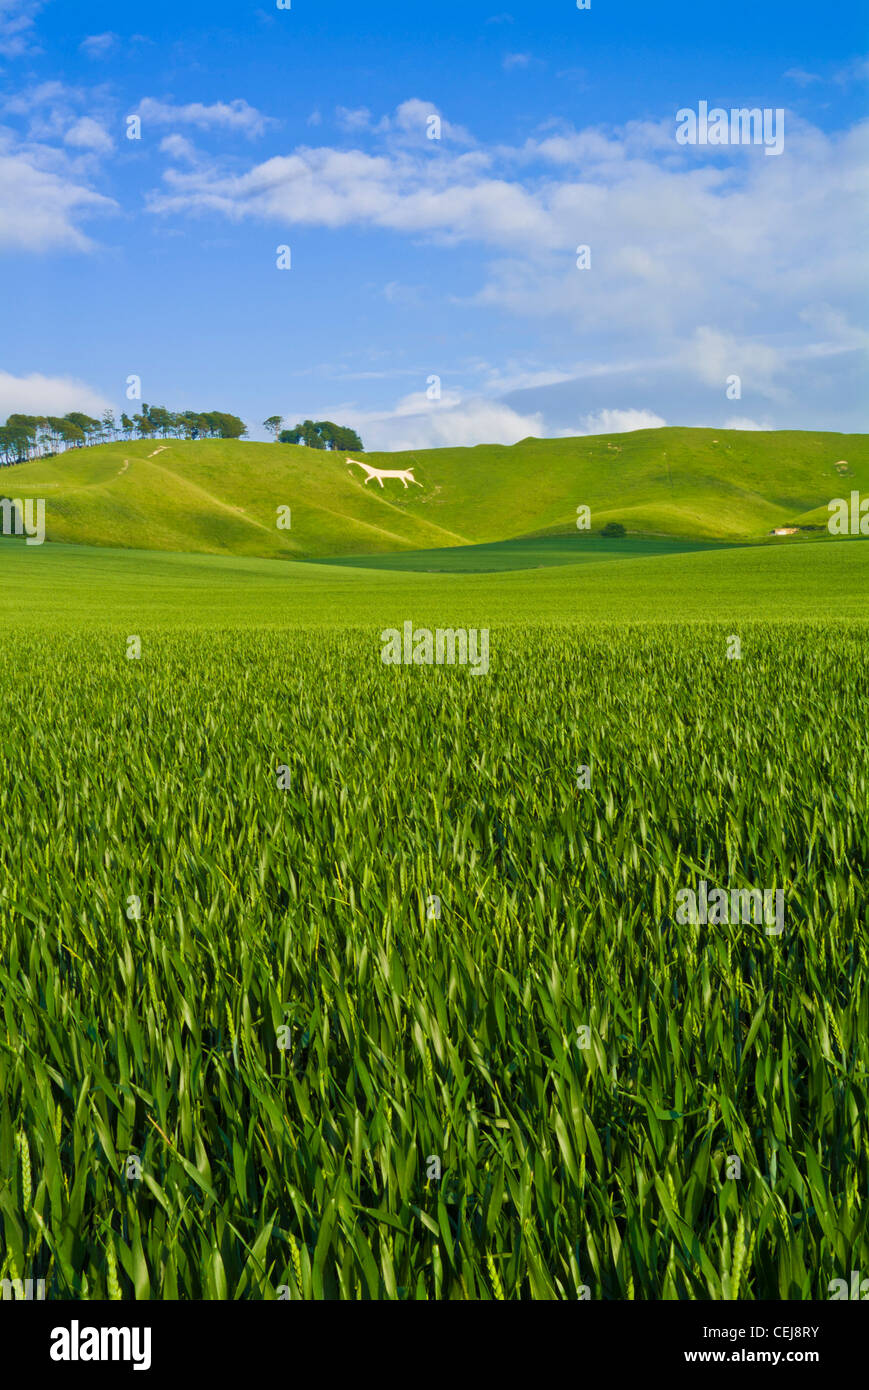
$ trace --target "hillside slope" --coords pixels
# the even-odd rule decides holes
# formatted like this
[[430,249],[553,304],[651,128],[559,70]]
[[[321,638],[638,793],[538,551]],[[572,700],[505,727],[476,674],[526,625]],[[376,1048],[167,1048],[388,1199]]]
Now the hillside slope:
[[[118,547],[292,558],[374,554],[464,545],[521,537],[576,533],[577,507],[590,506],[593,530],[615,519],[637,533],[690,539],[763,540],[774,525],[826,525],[828,501],[856,489],[869,493],[869,436],[811,432],[753,432],[668,428],[626,434],[549,440],[528,439],[517,444],[365,455],[366,462],[383,469],[412,469],[420,486],[404,488],[399,480],[366,483],[361,469],[348,467],[343,456],[293,446],[233,441],[141,441],[104,445],[18,466],[0,472],[0,496],[46,498],[46,534],[50,540]],[[279,531],[276,523],[279,506],[291,508],[292,529]]]

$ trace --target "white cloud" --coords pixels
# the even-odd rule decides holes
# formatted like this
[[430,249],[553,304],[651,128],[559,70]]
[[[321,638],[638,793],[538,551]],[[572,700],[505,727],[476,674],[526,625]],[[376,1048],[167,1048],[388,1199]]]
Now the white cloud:
[[160,150],[176,160],[181,160],[193,164],[198,161],[198,154],[192,143],[185,137],[176,133],[165,137],[160,143]]
[[151,196],[150,207],[159,212],[214,210],[233,218],[250,218],[335,227],[359,223],[410,233],[438,233],[452,240],[477,239],[511,244],[520,236],[530,243],[547,241],[556,234],[533,197],[517,185],[495,180],[465,180],[461,163],[474,155],[452,158],[444,172],[430,182],[406,155],[374,156],[358,150],[314,149],[301,147],[293,154],[269,159],[246,174],[220,177],[210,171],[184,175],[170,170],[166,176],[171,193]]
[[98,59],[106,56],[115,46],[118,41],[118,36],[111,31],[86,37],[79,46],[81,51],[91,58]]
[[869,331],[861,326],[851,322],[846,312],[840,309],[834,309],[827,303],[818,303],[800,311],[797,317],[815,332],[826,334],[829,342],[816,344],[812,350],[814,355],[825,356],[855,348],[863,350],[869,348]]
[[[670,375],[723,396],[727,376],[741,376],[746,412],[757,413],[756,395],[794,410],[805,381],[796,386],[795,364],[815,356],[833,357],[860,345],[853,323],[854,286],[862,283],[867,239],[865,185],[869,121],[829,134],[787,111],[785,152],[770,160],[757,147],[684,147],[676,145],[674,113],[617,127],[593,126],[577,130],[555,121],[518,147],[458,148],[424,139],[425,120],[438,108],[415,97],[378,122],[362,112],[353,149],[301,146],[240,171],[231,166],[167,171],[163,188],[149,195],[150,210],[160,214],[203,213],[282,226],[363,227],[428,239],[444,252],[461,242],[477,248],[464,262],[461,305],[469,317],[480,310],[548,326],[551,338],[588,345],[584,355],[614,371],[639,356],[665,366]],[[673,401],[649,394],[640,381],[628,397],[657,417],[674,418]],[[591,247],[591,269],[576,266],[579,245]],[[557,424],[566,425],[596,404],[584,397],[577,412]],[[442,281],[450,292],[448,256],[444,253]],[[696,409],[707,409],[695,391]]]
[[70,377],[51,377],[36,373],[18,377],[0,369],[0,418],[5,419],[11,413],[38,415],[62,415],[76,410],[96,417],[113,404],[108,399],[83,382]]
[[[464,127],[448,120],[436,103],[412,97],[400,104],[396,109],[392,119],[384,117],[379,124],[378,129],[400,132],[416,141],[426,136],[429,119],[436,114],[440,119],[441,139],[454,144],[473,145],[475,140]],[[439,142],[426,140],[427,145],[435,145]]]
[[33,29],[36,15],[42,8],[46,0],[0,0],[0,55],[7,57],[18,57],[38,50],[33,42]]
[[604,409],[598,412],[587,414],[582,421],[582,429],[575,433],[589,435],[618,433],[666,427],[667,421],[650,410],[630,409]]
[[0,108],[10,116],[25,118],[27,125],[27,134],[30,139],[42,141],[61,139],[64,132],[75,118],[75,112],[85,99],[85,92],[55,79],[22,89],[0,99]]
[[513,391],[528,390],[558,384],[575,379],[580,373],[580,369],[565,370],[557,368],[533,367],[510,363],[500,367],[484,367],[486,388],[488,392],[506,395]]
[[[393,150],[404,148],[439,148],[442,140],[459,145],[474,145],[474,139],[465,128],[448,120],[434,102],[411,98],[398,105],[391,116],[385,115],[377,119],[366,106],[352,109],[341,106],[335,108],[336,120],[340,128],[349,133],[384,136],[387,147]],[[435,139],[428,135],[430,121],[434,115],[440,119],[439,136]]]
[[[836,137],[796,123],[785,155],[774,161],[751,159],[756,150],[737,147],[728,152],[733,168],[697,165],[695,152],[676,146],[669,123],[644,122],[614,133],[591,128],[547,136],[514,151],[447,153],[434,162],[406,146],[381,153],[304,147],[272,158],[240,175],[209,174],[173,184],[173,192],[154,199],[155,211],[214,208],[232,215],[335,225],[359,223],[468,240],[511,251],[526,262],[554,250],[570,272],[554,289],[560,299],[566,282],[574,287],[564,311],[570,313],[592,284],[599,284],[613,254],[622,257],[630,274],[654,278],[668,292],[720,280],[708,272],[720,263],[730,277],[750,275],[762,264],[762,278],[780,279],[781,252],[810,258],[815,271],[824,259],[817,255],[820,229],[843,240],[851,223],[842,210],[855,217],[861,205],[856,180],[864,164],[867,127]],[[523,177],[489,169],[496,154],[503,160],[577,166],[559,179],[533,172]],[[399,106],[390,128],[424,132],[425,119],[438,108],[416,99]],[[575,275],[571,250],[580,239],[592,245],[596,274]],[[781,215],[782,205],[799,205],[800,217],[789,219]],[[537,296],[541,276],[537,265],[529,292]],[[838,204],[839,216],[830,223],[830,200]],[[368,119],[365,112],[353,112],[352,120]]]
[[834,74],[834,81],[841,85],[848,85],[854,82],[861,82],[869,80],[869,57],[861,56],[850,61]]
[[83,186],[68,174],[55,172],[39,166],[34,155],[19,153],[7,155],[0,152],[0,248],[38,252],[59,248],[81,251],[93,249],[93,244],[77,225],[77,220],[92,213],[115,211],[115,202]]
[[347,131],[353,131],[367,129],[372,123],[371,111],[367,108],[349,109],[339,105],[335,112],[337,122],[341,128]]
[[752,390],[772,399],[782,398],[782,390],[774,384],[786,365],[786,354],[762,342],[753,341],[706,326],[699,326],[681,354],[685,366],[701,381],[724,390],[729,377],[736,376],[740,377],[740,388],[750,385]]
[[[395,113],[381,151],[302,147],[254,166],[247,173],[168,170],[165,189],[149,198],[156,213],[207,212],[289,226],[374,227],[413,237],[426,236],[443,248],[462,241],[479,246],[481,283],[462,300],[464,310],[505,311],[527,321],[562,323],[572,336],[593,344],[596,360],[635,360],[639,340],[647,358],[671,364],[672,371],[724,394],[727,376],[740,375],[743,391],[792,408],[794,396],[787,383],[795,353],[842,351],[856,342],[849,322],[855,284],[862,284],[866,212],[863,184],[869,123],[833,136],[791,117],[784,154],[772,161],[751,147],[709,153],[676,146],[672,120],[634,122],[622,129],[549,130],[515,150],[439,150],[435,158],[422,146],[437,142],[391,143],[397,131],[417,126],[432,105],[414,100]],[[591,246],[591,269],[577,268],[576,247]],[[818,344],[812,323],[825,325],[826,343]]]
[[784,74],[784,77],[793,81],[803,87],[822,80],[819,75],[804,70],[798,67],[787,70]]
[[527,53],[517,52],[505,54],[502,61],[502,66],[505,71],[510,71],[529,67],[533,61],[532,55]]
[[241,133],[251,138],[261,135],[273,121],[248,104],[244,99],[236,99],[230,102],[218,102],[208,105],[198,102],[176,105],[146,97],[139,103],[138,110],[143,126],[147,123],[158,125],[179,125],[188,124],[200,129],[227,130]]
[[588,70],[580,67],[571,67],[557,71],[556,77],[560,79],[567,79],[573,83],[575,91],[583,91],[587,90],[588,82]]
[[[109,131],[116,119],[116,112],[105,85],[89,89],[73,86],[56,79],[22,88],[0,100],[0,107],[8,116],[21,118],[24,129],[18,136],[19,147],[33,154],[36,150],[43,161],[51,160],[53,146],[55,155],[63,153],[56,146],[63,145],[96,153],[105,153],[114,147]],[[10,129],[6,134],[8,143],[13,137]]]
[[[113,143],[99,109],[100,89],[92,94],[54,79],[27,87],[0,99],[0,108],[8,117],[23,118],[27,133],[19,134],[9,125],[0,127],[0,248],[37,252],[60,248],[80,251],[93,249],[93,244],[79,225],[86,216],[116,211],[117,204],[88,185],[98,157],[112,150]],[[91,94],[97,101],[97,114],[81,114],[81,107]]]
[[537,413],[523,415],[503,403],[480,397],[461,398],[457,393],[445,393],[439,401],[429,401],[424,391],[405,396],[391,412],[363,412],[351,406],[336,407],[337,415],[362,435],[368,450],[396,451],[442,447],[459,447],[490,443],[514,444],[523,438],[543,433],[543,416]]
[[401,307],[411,307],[418,306],[421,301],[420,291],[416,286],[406,285],[396,281],[391,281],[384,286],[383,291],[384,296],[388,302]]
[[113,148],[113,142],[104,126],[92,118],[84,116],[78,119],[65,133],[64,138],[65,143],[71,146],[101,152],[107,152]]

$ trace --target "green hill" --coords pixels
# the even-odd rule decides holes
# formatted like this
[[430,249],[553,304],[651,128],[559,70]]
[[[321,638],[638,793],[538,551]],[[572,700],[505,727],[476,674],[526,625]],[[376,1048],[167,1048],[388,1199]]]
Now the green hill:
[[[370,465],[385,469],[413,469],[419,488],[388,479],[383,488],[346,464],[344,456],[295,446],[234,441],[142,441],[104,445],[10,468],[0,478],[0,495],[45,498],[47,539],[100,546],[246,555],[290,559],[383,554],[479,544],[523,537],[576,536],[577,507],[590,506],[592,530],[617,520],[635,534],[688,540],[761,541],[774,526],[826,526],[828,501],[856,489],[869,493],[869,436],[797,431],[759,432],[666,428],[625,434],[562,439],[527,439],[513,446],[494,445],[363,456]],[[292,529],[277,529],[277,508],[291,508]]]

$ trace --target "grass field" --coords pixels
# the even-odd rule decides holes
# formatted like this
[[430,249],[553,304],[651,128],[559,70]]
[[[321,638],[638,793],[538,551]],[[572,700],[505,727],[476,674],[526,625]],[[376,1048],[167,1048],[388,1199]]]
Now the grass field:
[[597,564],[606,560],[642,559],[658,556],[707,551],[716,547],[715,543],[632,537],[614,539],[576,533],[572,536],[555,536],[415,551],[403,551],[393,554],[331,557],[321,560],[322,564],[388,570],[433,573],[468,573],[497,572],[582,564]]
[[[0,781],[0,1086],[6,1101],[0,1123],[0,1278],[45,1277],[52,1298],[812,1299],[869,1259],[866,890],[868,547],[856,542],[688,551],[501,573],[424,574],[231,557],[0,544],[0,671],[6,774]],[[384,667],[378,633],[403,621],[491,626],[491,674],[479,681],[460,668]],[[675,903],[699,883],[783,891],[784,931],[772,936],[759,923],[681,924]],[[141,658],[126,659],[128,635],[141,636]],[[726,657],[733,632],[743,640],[740,660]]]
[[[3,1277],[46,1277],[50,1296],[165,1298],[715,1298],[825,1298],[828,1281],[867,1261],[867,839],[866,625],[753,624],[739,662],[726,660],[726,626],[504,630],[487,680],[454,669],[384,668],[370,633],[157,632],[129,662],[121,642],[93,632],[32,632],[0,648],[7,774],[0,783],[0,979],[4,1021],[0,1038]],[[779,937],[754,925],[682,926],[675,915],[676,892],[701,881],[784,890],[786,923]],[[577,789],[578,766],[590,767],[590,787]]]
[[587,624],[611,621],[650,622],[780,620],[821,622],[869,618],[869,546],[858,539],[822,545],[805,543],[776,547],[736,547],[579,564],[495,573],[405,573],[379,569],[147,551],[134,552],[61,545],[27,546],[18,541],[0,542],[0,615],[5,623],[18,627],[94,627],[139,635],[150,627],[289,629],[367,626],[373,635],[408,618],[431,625]]

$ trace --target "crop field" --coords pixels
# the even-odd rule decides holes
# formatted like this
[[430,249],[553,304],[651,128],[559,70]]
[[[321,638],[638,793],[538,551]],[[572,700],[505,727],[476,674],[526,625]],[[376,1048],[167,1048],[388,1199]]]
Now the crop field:
[[869,622],[869,545],[861,540],[769,546],[740,546],[640,557],[614,560],[610,554],[593,561],[495,573],[416,573],[264,559],[53,544],[34,548],[0,539],[0,621],[25,644],[31,631],[77,631],[111,627],[120,643],[126,634],[176,630],[323,631],[356,626],[375,632],[409,617],[433,625],[482,626],[718,621],[731,624],[772,620],[828,624],[832,644],[842,621]]
[[[869,1266],[869,1009],[867,941],[869,647],[865,622],[747,622],[739,660],[728,659],[728,623],[515,624],[492,632],[492,672],[483,680],[460,668],[383,666],[376,624],[356,621],[345,630],[153,629],[132,661],[115,630],[46,618],[0,645],[4,769],[0,784],[0,1217],[3,1278],[45,1277],[48,1297],[168,1299],[826,1299],[830,1280]],[[686,922],[678,904],[701,884],[782,893],[781,930],[753,921]],[[629,564],[710,565],[716,556],[683,556]],[[852,577],[858,546],[803,548],[845,553]],[[722,552],[724,568],[749,562]]]
[[322,559],[320,564],[398,571],[457,573],[499,572],[579,564],[599,564],[607,560],[632,559],[694,553],[723,548],[712,543],[681,541],[668,538],[630,538],[610,539],[578,533],[573,536],[547,537],[415,551]]

